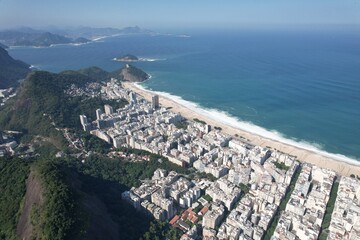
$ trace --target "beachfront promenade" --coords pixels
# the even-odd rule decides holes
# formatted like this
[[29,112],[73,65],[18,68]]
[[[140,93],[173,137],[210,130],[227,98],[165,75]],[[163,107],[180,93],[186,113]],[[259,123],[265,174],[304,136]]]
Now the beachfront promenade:
[[[123,146],[145,150],[166,157],[172,162],[181,166],[192,168],[196,171],[210,175],[214,178],[189,179],[174,172],[167,172],[158,168],[151,180],[145,182],[139,187],[123,193],[122,197],[137,209],[159,220],[168,220],[170,224],[184,231],[183,239],[195,239],[199,233],[197,225],[202,226],[202,238],[207,239],[261,239],[266,236],[276,239],[301,239],[305,236],[309,239],[317,239],[320,235],[331,192],[336,181],[344,181],[342,176],[351,174],[360,175],[359,168],[318,154],[247,133],[208,118],[166,98],[160,99],[149,92],[143,90],[130,83],[121,83],[114,79],[101,88],[108,99],[126,98],[130,103],[122,109],[113,109],[106,105],[104,111],[96,108],[97,120],[88,123],[86,116],[80,117],[84,130],[112,144],[116,148]],[[352,198],[339,193],[336,200],[337,205],[337,222],[330,225],[330,237],[335,240],[341,231],[343,238],[358,236],[360,228],[358,222],[340,225],[341,219],[338,214],[344,208],[340,204],[345,198]],[[355,210],[360,207],[360,191],[354,191],[353,196],[354,211],[359,215]],[[356,187],[359,181],[353,180]]]

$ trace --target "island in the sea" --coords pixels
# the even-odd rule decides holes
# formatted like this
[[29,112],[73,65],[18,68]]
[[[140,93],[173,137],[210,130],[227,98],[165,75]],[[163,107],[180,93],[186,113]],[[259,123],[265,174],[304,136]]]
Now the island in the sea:
[[130,54],[128,54],[118,57],[114,58],[115,61],[126,62],[135,62],[140,60],[139,58],[135,56]]

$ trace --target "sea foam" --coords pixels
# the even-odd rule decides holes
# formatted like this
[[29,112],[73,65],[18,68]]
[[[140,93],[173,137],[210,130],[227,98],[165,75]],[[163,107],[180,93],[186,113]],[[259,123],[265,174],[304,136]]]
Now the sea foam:
[[112,59],[113,61],[124,62],[149,62],[164,61],[168,59],[164,58],[145,58],[139,57],[138,60],[130,61],[123,60],[125,61],[120,60],[119,61],[116,57]]
[[360,166],[360,161],[355,159],[354,157],[349,157],[341,154],[326,152],[328,151],[323,150],[321,144],[316,143],[312,143],[302,140],[288,138],[281,133],[275,130],[269,130],[249,122],[244,121],[224,111],[216,109],[210,108],[206,108],[196,103],[189,101],[183,99],[182,97],[170,94],[170,93],[158,91],[153,91],[152,89],[148,89],[141,85],[135,82],[135,86],[142,90],[150,93],[154,93],[169,99],[197,113],[206,117],[210,118],[215,121],[241,130],[258,135],[262,137],[296,147],[302,149],[310,151],[335,160],[345,162],[350,164]]

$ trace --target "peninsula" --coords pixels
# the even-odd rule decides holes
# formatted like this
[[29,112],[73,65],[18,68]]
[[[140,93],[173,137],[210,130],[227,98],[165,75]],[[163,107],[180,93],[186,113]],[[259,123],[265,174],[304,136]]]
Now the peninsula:
[[124,81],[135,82],[142,82],[150,78],[150,75],[149,75],[140,69],[133,66],[129,64],[125,64],[125,65],[121,70],[120,74],[122,77]]

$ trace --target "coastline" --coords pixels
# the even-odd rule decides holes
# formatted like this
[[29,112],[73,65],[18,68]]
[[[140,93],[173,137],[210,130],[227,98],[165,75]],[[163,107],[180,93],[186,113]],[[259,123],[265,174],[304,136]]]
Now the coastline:
[[[151,101],[151,97],[154,93],[160,95],[160,105],[167,107],[172,107],[172,111],[178,112],[184,117],[191,120],[197,118],[202,120],[213,126],[221,127],[222,131],[232,136],[236,134],[248,140],[250,144],[258,145],[264,147],[269,147],[288,154],[296,156],[299,161],[309,163],[323,168],[327,168],[333,170],[339,174],[345,176],[349,176],[352,174],[360,176],[360,162],[343,156],[324,152],[318,152],[316,148],[312,149],[299,147],[292,144],[284,142],[278,139],[272,139],[268,137],[239,128],[228,122],[222,122],[204,114],[207,110],[201,111],[196,111],[178,101],[176,101],[160,93],[145,89],[139,86],[135,83],[127,82],[122,82],[123,87],[133,91],[142,96],[149,101]],[[288,142],[294,142],[296,141],[290,140]]]
[[38,49],[44,48],[48,48],[60,46],[80,46],[93,43],[99,42],[104,39],[114,37],[122,35],[120,34],[115,34],[113,35],[104,36],[93,38],[95,39],[89,39],[89,41],[87,42],[71,43],[67,43],[51,44],[48,46],[13,46],[9,46],[9,49],[24,48],[40,48]]

